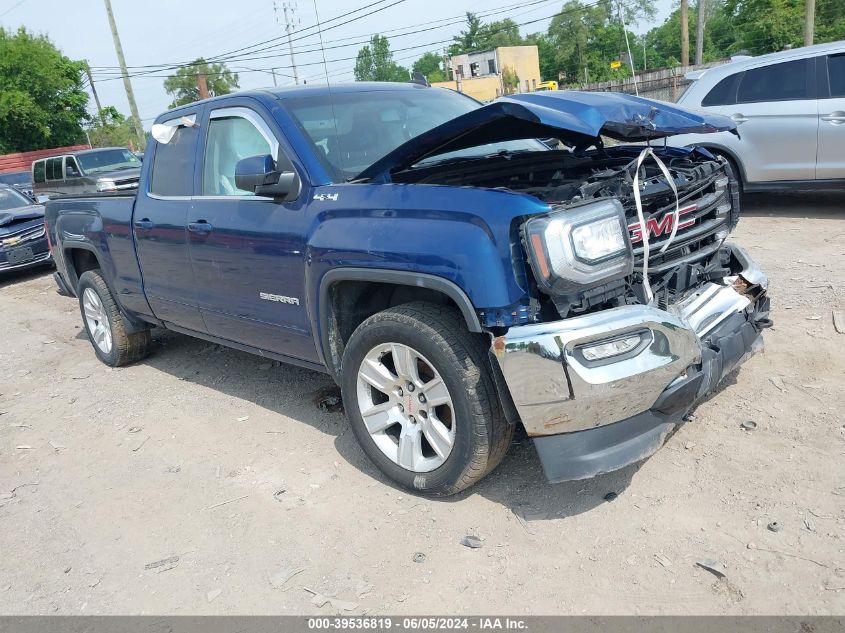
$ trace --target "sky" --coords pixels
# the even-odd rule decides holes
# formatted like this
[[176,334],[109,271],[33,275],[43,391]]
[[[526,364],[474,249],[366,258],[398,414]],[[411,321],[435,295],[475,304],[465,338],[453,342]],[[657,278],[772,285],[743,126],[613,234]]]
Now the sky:
[[[130,74],[142,122],[148,129],[153,119],[167,108],[172,99],[163,90],[164,77],[174,71],[145,68],[150,65],[187,63],[199,57],[238,56],[226,64],[239,75],[239,86],[244,89],[273,86],[271,68],[275,68],[278,86],[294,84],[284,25],[283,0],[112,0],[114,14]],[[565,0],[335,0],[290,0],[294,53],[300,81],[325,82],[326,70],[333,84],[353,80],[354,59],[358,50],[374,32],[388,35],[396,62],[408,67],[427,50],[440,52],[463,27],[465,11],[491,14],[482,21],[510,18],[519,23],[532,22],[520,28],[523,34],[545,31],[552,15],[560,10]],[[122,113],[130,113],[109,28],[105,6],[101,0],[0,0],[0,25],[7,30],[25,26],[28,30],[47,35],[69,58],[89,61],[102,106],[113,105]],[[629,26],[638,33],[663,22],[671,10],[672,0],[656,0],[657,14],[653,22]],[[316,27],[318,15],[323,31],[322,39],[327,63],[325,70]],[[371,8],[343,17],[338,16],[371,4]],[[92,98],[89,110],[95,112]]]

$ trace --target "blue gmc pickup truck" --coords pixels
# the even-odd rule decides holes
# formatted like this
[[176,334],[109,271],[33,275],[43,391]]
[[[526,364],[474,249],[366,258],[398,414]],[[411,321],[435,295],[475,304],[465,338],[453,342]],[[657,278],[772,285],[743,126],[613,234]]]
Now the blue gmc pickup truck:
[[766,275],[727,236],[738,220],[740,195],[725,163],[705,150],[669,148],[660,140],[670,135],[734,130],[733,121],[627,95],[560,91],[513,95],[484,106],[457,92],[411,84],[360,84],[245,92],[194,103],[161,115],[153,126],[137,192],[65,197],[46,203],[47,224],[61,292],[78,297],[82,318],[98,359],[113,367],[139,360],[151,350],[150,328],[158,326],[329,374],[339,383],[350,424],[364,451],[389,478],[410,489],[441,496],[463,490],[490,472],[503,459],[518,424],[532,438],[549,481],[584,479],[640,460],[655,452],[694,404],[714,390],[722,378],[762,346],[761,330],[769,325]]

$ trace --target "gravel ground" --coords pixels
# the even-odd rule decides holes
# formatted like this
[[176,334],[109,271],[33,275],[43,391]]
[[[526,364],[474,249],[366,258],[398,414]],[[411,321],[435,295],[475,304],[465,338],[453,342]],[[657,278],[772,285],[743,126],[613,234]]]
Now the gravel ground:
[[[0,279],[0,612],[7,614],[331,614],[513,613],[518,614],[839,614],[845,612],[845,418],[845,336],[833,329],[832,310],[842,311],[845,280],[845,195],[798,194],[748,198],[736,238],[770,275],[775,327],[766,332],[766,353],[752,359],[651,458],[632,468],[584,482],[547,485],[530,442],[515,444],[499,469],[473,489],[443,502],[414,496],[386,484],[358,447],[342,414],[321,411],[316,403],[334,388],[329,378],[172,333],[157,332],[155,354],[132,366],[113,370],[98,363],[83,332],[75,301],[58,296],[47,271]],[[483,546],[473,550],[459,543],[466,534],[480,537]],[[715,560],[724,579],[695,564]],[[752,433],[739,428],[748,419],[758,424]]]

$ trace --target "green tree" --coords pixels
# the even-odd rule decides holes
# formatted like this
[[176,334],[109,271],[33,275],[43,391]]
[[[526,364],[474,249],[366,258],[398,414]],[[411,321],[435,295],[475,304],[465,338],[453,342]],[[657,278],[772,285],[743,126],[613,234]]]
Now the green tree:
[[113,146],[128,147],[132,146],[138,149],[144,149],[137,146],[138,140],[131,122],[113,106],[106,106],[100,111],[100,116],[92,119],[92,124],[88,129],[88,137],[93,147],[109,147]]
[[506,94],[512,94],[517,90],[520,80],[515,70],[509,66],[505,66],[502,70],[502,80]]
[[409,81],[409,74],[407,69],[395,63],[386,37],[377,34],[371,37],[370,43],[359,50],[355,63],[354,74],[356,81],[372,81],[405,82]]
[[454,43],[449,47],[448,51],[449,55],[456,55],[465,53],[474,50],[480,50],[481,45],[480,42],[482,27],[481,19],[475,13],[467,12],[466,17],[467,28],[459,33],[459,35],[453,38]]
[[520,34],[518,24],[511,19],[498,20],[485,25],[481,28],[480,49],[485,50],[499,47],[510,46],[517,46],[523,44],[523,39]]
[[446,81],[446,77],[441,67],[442,61],[441,57],[435,53],[431,52],[427,52],[412,65],[412,70],[421,74],[427,78],[430,83]]
[[[708,0],[708,13],[704,36],[704,62],[711,61],[727,57],[740,52],[763,54],[782,50],[788,46],[797,47],[803,45],[804,0]],[[677,8],[663,24],[650,30],[645,36],[649,68],[670,67],[678,64],[680,57],[680,16]],[[842,0],[817,0],[816,10],[815,41],[819,43],[845,39],[845,5]],[[695,11],[689,11],[689,33],[695,33],[697,15]],[[643,42],[641,37],[637,48],[641,51]]]
[[[620,23],[617,4],[604,0],[594,5],[584,5],[576,0],[570,0],[552,20],[549,26],[546,37],[549,45],[545,50],[546,60],[541,59],[541,67],[550,79],[556,79],[559,72],[564,78],[564,82],[571,85],[583,82],[586,76],[590,81],[600,81],[630,76],[630,68],[626,63],[617,69],[610,69],[610,61],[623,59],[626,54],[625,34]],[[632,1],[621,5],[627,20],[634,21],[638,15],[648,15],[649,3]],[[635,35],[629,31],[628,35],[630,42],[636,42]],[[553,55],[552,60],[547,57]]]
[[524,39],[524,45],[537,45],[541,78],[546,81],[551,80],[558,81],[558,66],[555,60],[556,54],[556,49],[545,33],[536,33],[528,35]]
[[238,74],[231,71],[222,63],[208,63],[202,58],[198,58],[189,65],[179,68],[176,73],[167,77],[164,82],[164,90],[174,98],[169,107],[173,108],[200,100],[199,89],[197,85],[197,75],[205,74],[209,96],[218,96],[228,94],[239,87],[239,79]]
[[85,63],[70,60],[55,47],[46,36],[36,36],[21,27],[16,33],[0,28],[0,153],[24,151],[83,143],[85,139],[82,123],[89,119],[86,109],[88,97],[82,86],[81,74]]
[[461,31],[458,36],[453,38],[453,44],[449,46],[448,51],[449,55],[457,55],[469,52],[487,50],[504,46],[515,46],[523,44],[523,39],[520,34],[518,25],[513,19],[506,19],[483,24],[478,16],[470,11],[466,13],[466,29]]
[[737,32],[736,49],[743,48],[754,54],[782,50],[786,45],[799,46],[803,43],[803,21],[805,4],[803,0],[729,0],[726,4],[725,9],[741,27]]

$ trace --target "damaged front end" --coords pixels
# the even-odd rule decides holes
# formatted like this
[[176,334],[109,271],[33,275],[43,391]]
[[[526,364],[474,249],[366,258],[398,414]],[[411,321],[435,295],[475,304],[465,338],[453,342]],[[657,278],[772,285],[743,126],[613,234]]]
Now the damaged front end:
[[494,341],[493,348],[522,422],[535,443],[547,478],[552,482],[587,478],[637,462],[658,450],[667,435],[696,403],[715,389],[724,377],[763,347],[761,331],[770,325],[766,278],[741,248],[728,242],[721,247],[728,260],[728,274],[720,280],[708,281],[678,297],[677,301],[665,306],[633,304],[550,322],[513,327]]
[[[507,391],[527,432],[533,439],[549,481],[583,479],[639,461],[656,451],[686,413],[743,361],[762,347],[761,331],[770,325],[766,278],[742,249],[726,240],[739,219],[739,190],[724,161],[703,150],[651,146],[663,137],[691,132],[736,131],[736,123],[725,117],[698,113],[624,94],[551,92],[506,97],[416,137],[363,172],[360,177],[377,182],[473,187],[528,195],[547,204],[547,211],[513,218],[510,232],[515,280],[527,292],[517,305],[479,312],[482,324],[493,338],[493,351],[501,370],[503,399],[510,409]],[[566,150],[501,152],[471,158],[447,153],[502,140],[547,137],[558,138]],[[645,142],[638,145],[605,144],[605,137],[624,143]]]
[[686,413],[746,359],[763,347],[761,331],[770,325],[766,277],[740,247],[726,240],[739,219],[738,185],[728,177],[724,163],[702,151],[660,151],[656,166],[641,164],[642,147],[628,146],[587,151],[576,159],[592,161],[583,167],[588,173],[566,172],[578,182],[559,184],[532,177],[535,195],[550,203],[550,213],[525,219],[521,227],[521,242],[529,261],[528,273],[537,323],[513,326],[494,340],[493,348],[519,416],[535,444],[547,477],[551,482],[587,478],[640,461],[657,450]]

